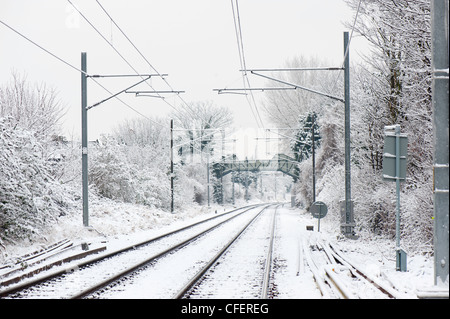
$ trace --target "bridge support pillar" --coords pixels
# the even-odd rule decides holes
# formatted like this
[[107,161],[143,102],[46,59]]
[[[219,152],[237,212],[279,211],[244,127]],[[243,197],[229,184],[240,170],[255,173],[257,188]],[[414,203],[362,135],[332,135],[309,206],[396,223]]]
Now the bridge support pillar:
[[291,206],[292,208],[296,206],[295,205],[296,196],[294,188],[294,183],[291,188]]

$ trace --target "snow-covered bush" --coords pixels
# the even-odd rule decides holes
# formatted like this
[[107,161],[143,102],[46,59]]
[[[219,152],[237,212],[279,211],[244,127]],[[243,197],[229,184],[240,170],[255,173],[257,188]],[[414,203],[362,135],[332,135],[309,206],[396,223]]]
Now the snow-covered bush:
[[[358,233],[370,236],[380,235],[393,239],[395,235],[395,221],[396,203],[395,184],[382,181],[384,132],[384,126],[398,124],[408,136],[408,161],[406,181],[401,183],[401,244],[411,251],[429,252],[433,238],[432,225],[433,206],[432,199],[432,160],[433,138],[431,92],[431,45],[430,2],[424,0],[412,1],[400,0],[395,2],[379,0],[366,1],[346,0],[351,8],[359,12],[358,19],[349,21],[349,25],[354,31],[354,36],[362,36],[369,42],[371,51],[359,65],[352,64],[350,68],[351,76],[351,195],[354,202],[354,215]],[[295,127],[295,122],[312,110],[317,112],[323,141],[316,154],[316,199],[325,201],[329,208],[329,217],[334,219],[339,231],[339,201],[344,199],[345,184],[344,167],[344,117],[342,104],[301,93],[296,90],[270,93],[267,98],[267,111],[275,125],[282,127]],[[291,72],[285,77],[289,82],[303,84],[307,87],[342,97],[343,88],[342,77],[335,77],[330,81],[325,77],[308,77],[307,73],[295,79]],[[311,161],[300,163],[301,176],[295,188],[300,196],[299,200],[308,208],[312,201],[311,187],[307,185],[312,178]],[[314,67],[314,61],[301,58],[292,60],[290,67]]]
[[32,132],[23,129],[16,125],[14,118],[0,118],[0,147],[2,151],[0,155],[0,243],[4,241],[12,241],[25,238],[32,238],[38,235],[40,229],[49,223],[55,221],[60,215],[64,215],[71,203],[61,184],[52,177],[52,164],[46,156],[45,148],[36,138]]
[[168,208],[170,201],[170,186],[169,182],[167,161],[161,160],[161,156],[154,156],[158,151],[150,146],[128,145],[121,144],[114,138],[110,136],[103,136],[97,146],[91,146],[91,156],[89,164],[89,180],[91,187],[101,195],[108,198],[125,202],[140,204],[161,208]]
[[90,148],[91,154],[89,165],[89,183],[94,186],[96,191],[103,196],[111,199],[115,199],[127,202],[134,202],[133,195],[133,182],[130,170],[129,164],[126,160],[121,148],[114,139],[104,136],[96,146]]

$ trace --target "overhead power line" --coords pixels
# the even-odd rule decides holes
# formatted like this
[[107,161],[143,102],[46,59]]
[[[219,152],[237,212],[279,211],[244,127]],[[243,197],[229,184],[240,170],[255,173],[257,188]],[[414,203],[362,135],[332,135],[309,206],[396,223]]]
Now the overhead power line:
[[[352,38],[359,12],[362,0],[360,0],[358,4],[357,10],[351,31],[349,40],[348,45],[345,51],[343,60],[341,64],[342,70],[344,69],[344,64],[347,56],[349,52],[351,42]],[[338,82],[340,71],[338,75],[337,74],[336,80],[333,86],[333,88],[331,92],[333,92],[337,84],[337,80]]]
[[[6,23],[0,19],[0,23],[1,23],[8,28],[29,42],[49,55],[63,63],[71,68],[76,71],[90,77],[95,83],[107,92],[112,95],[113,93],[100,83],[94,78],[85,72],[78,68],[73,65],[50,51],[29,38],[17,30]],[[146,116],[119,98],[119,97],[115,96],[116,99],[129,108],[138,114],[142,116],[147,119],[153,123],[165,128],[167,128],[159,123]]]
[[[105,8],[100,2],[99,0],[96,0],[97,3],[111,21],[133,47],[149,66],[152,69],[161,76],[161,78],[172,91],[177,92],[182,92],[180,91],[175,91],[168,81],[162,76],[159,72],[150,62],[141,51],[135,44],[127,35],[123,30],[108,12]],[[178,97],[189,110],[188,113],[190,112],[191,116],[195,117],[195,113],[191,106],[178,94],[177,95]],[[164,102],[174,109],[175,111],[180,112],[176,108],[162,97],[158,92],[154,92],[158,97],[162,98]]]
[[[95,31],[102,39],[108,43],[108,44],[120,57],[137,75],[140,75],[138,71],[133,66],[119,51],[93,24],[71,1],[67,0],[69,3],[81,16]],[[174,109],[175,111],[180,112],[176,108],[167,101],[156,91],[150,83],[145,82],[155,93],[158,97],[162,98],[164,102]],[[103,10],[108,16],[111,20],[130,42],[129,38],[115,22],[102,6],[101,6]],[[161,74],[150,65],[160,77],[164,80],[164,76]],[[143,114],[139,112],[140,116]],[[133,44],[134,48],[136,46]],[[145,77],[140,77],[143,79]]]
[[73,3],[69,0],[67,0],[71,6],[75,9],[88,24],[102,37],[111,47],[127,64],[136,74],[140,74],[123,55],[117,50],[114,46],[90,21]]
[[75,70],[86,75],[88,75],[87,73],[78,68],[66,61],[56,55],[43,47],[32,40],[15,29],[3,21],[0,20],[0,24],[1,23],[14,32],[26,40],[42,50],[53,57],[70,67]]
[[[246,67],[244,48],[243,42],[242,31],[240,20],[240,14],[239,9],[238,0],[236,0],[236,6],[233,0],[231,0],[232,11],[233,13],[233,18],[235,29],[237,43],[239,55],[240,63],[242,71],[243,81],[244,88],[251,87],[250,82],[247,76]],[[263,122],[260,115],[252,90],[249,90],[253,104],[254,110],[250,101],[246,95],[247,102],[248,102],[254,118],[257,124],[260,128],[264,126]],[[254,114],[256,110],[256,115]]]

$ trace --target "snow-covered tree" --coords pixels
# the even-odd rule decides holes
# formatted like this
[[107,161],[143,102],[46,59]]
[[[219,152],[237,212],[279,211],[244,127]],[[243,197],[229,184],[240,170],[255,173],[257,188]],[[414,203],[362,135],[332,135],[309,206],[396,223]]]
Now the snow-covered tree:
[[[227,108],[214,105],[212,101],[199,101],[194,103],[191,103],[181,111],[172,113],[172,117],[174,118],[174,125],[176,129],[185,129],[184,133],[178,135],[179,137],[178,141],[182,141],[183,146],[177,152],[184,155],[207,151],[214,153],[214,143],[220,135],[219,131],[229,127],[233,121],[232,113]],[[194,142],[189,143],[190,139]]]
[[0,87],[0,117],[10,116],[15,123],[22,128],[33,132],[41,140],[51,140],[54,135],[59,135],[60,131],[60,121],[65,111],[57,95],[55,89],[49,88],[43,83],[39,84],[32,84],[26,80],[26,76],[13,72],[11,82]]
[[[354,87],[357,93],[352,95],[355,103],[361,106],[362,111],[356,123],[358,129],[366,133],[360,144],[358,157],[363,161],[369,160],[374,176],[379,176],[382,165],[383,129],[385,125],[400,124],[404,133],[408,134],[408,163],[407,180],[402,185],[402,212],[408,218],[403,218],[402,231],[407,239],[430,243],[432,236],[431,230],[432,204],[432,140],[433,136],[431,94],[431,51],[430,2],[425,0],[411,1],[402,0],[394,1],[371,0],[361,2],[358,19],[355,25],[355,34],[363,36],[371,45],[372,51],[358,72]],[[367,204],[363,208],[366,218],[377,231],[393,234],[395,228],[392,213],[395,209],[394,205],[386,199],[386,195],[374,198],[361,192],[361,200]],[[380,186],[379,180],[364,185],[372,185],[373,192],[377,193]],[[360,1],[350,0],[346,2],[356,11]],[[385,183],[384,188],[391,189],[389,198],[394,198],[391,185]],[[369,149],[365,153],[362,149],[363,145]]]
[[23,129],[18,126],[15,119],[9,117],[0,119],[0,147],[2,151],[0,155],[0,244],[4,241],[12,241],[27,238],[32,239],[38,236],[43,227],[56,221],[59,216],[65,214],[67,209],[73,204],[70,198],[70,193],[54,177],[52,163],[46,156],[46,152],[44,147],[35,136],[34,132]]
[[313,131],[314,133],[314,148],[318,148],[320,145],[321,139],[317,116],[315,112],[309,113],[305,116],[301,117],[298,124],[298,129],[295,134],[295,140],[291,140],[291,148],[295,156],[295,159],[299,162],[305,160],[311,156],[313,149]]
[[32,239],[38,236],[43,227],[57,220],[60,215],[64,215],[73,203],[73,193],[59,182],[60,173],[59,164],[61,158],[57,149],[59,130],[59,121],[63,113],[63,109],[54,90],[47,88],[44,84],[38,85],[31,85],[25,78],[13,73],[11,82],[0,87],[0,147],[2,151],[0,157],[0,242],[28,238]]
[[[402,223],[401,227],[403,243],[408,248],[426,250],[432,241],[432,140],[433,136],[431,98],[431,55],[430,2],[425,0],[411,1],[402,0],[394,1],[372,0],[364,1],[350,0],[346,1],[355,11],[359,8],[353,36],[362,36],[370,43],[371,51],[359,65],[351,64],[351,156],[352,198],[355,203],[355,216],[360,233],[382,234],[386,236],[395,236],[395,186],[381,179],[384,138],[385,125],[400,124],[404,133],[408,134],[408,162],[406,183],[402,183],[401,199]],[[317,111],[323,140],[316,156],[316,190],[318,200],[324,200],[329,206],[329,217],[339,223],[339,202],[344,196],[343,150],[344,146],[343,127],[343,105],[319,98],[301,99],[296,91],[267,93],[266,109],[278,127],[295,127],[295,121],[310,110]],[[293,73],[285,76],[284,80],[320,90],[339,97],[342,93],[342,80],[338,77],[327,81],[326,77],[317,84],[313,77],[293,79]],[[311,177],[311,164],[306,161],[300,164],[301,180],[307,182]],[[306,202],[311,196],[309,187],[297,183],[296,188]],[[300,67],[306,65],[300,63],[287,65]],[[353,20],[347,26],[353,28]]]
[[151,121],[144,119],[126,120],[116,127],[114,134],[109,136],[102,136],[97,145],[91,147],[92,151],[89,166],[89,180],[93,189],[101,195],[111,199],[166,209],[170,206],[170,183],[169,174],[170,156],[169,151],[170,139],[168,126],[164,127],[168,120],[158,119]]
[[[207,178],[206,170],[208,160],[212,169],[212,162],[220,160],[221,152],[217,150],[217,146],[222,144],[222,139],[225,133],[225,129],[229,128],[234,120],[231,113],[227,108],[214,105],[212,101],[199,101],[190,104],[181,111],[172,114],[175,129],[179,130],[175,136],[175,144],[180,145],[177,151],[181,165],[177,167],[179,172],[183,170],[183,174],[179,175],[190,180],[191,188],[194,192],[192,195],[196,202],[201,204],[205,203],[207,195]],[[217,195],[218,188],[210,187],[210,200],[222,198],[221,194],[213,197],[213,193]],[[212,184],[213,174],[210,172],[211,185]]]

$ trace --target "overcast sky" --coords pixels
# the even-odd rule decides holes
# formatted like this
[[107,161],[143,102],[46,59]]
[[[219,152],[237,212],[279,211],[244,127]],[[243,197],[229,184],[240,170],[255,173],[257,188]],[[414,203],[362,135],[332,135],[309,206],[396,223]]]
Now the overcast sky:
[[[185,101],[213,100],[215,104],[231,108],[234,115],[236,128],[258,127],[246,99],[243,95],[217,94],[213,89],[228,87],[243,87],[231,0],[98,0],[158,72],[168,74],[166,79],[173,89],[187,92],[181,95]],[[337,66],[343,61],[343,43],[344,21],[352,21],[352,13],[342,0],[239,0],[239,6],[245,57],[247,68],[273,68],[285,66],[286,60],[298,56],[314,56],[329,61],[330,66]],[[0,5],[0,19],[37,43],[79,69],[81,52],[87,52],[88,74],[134,74],[133,70],[113,49],[73,8],[67,0],[1,0]],[[81,123],[80,98],[80,74],[76,71],[31,44],[0,23],[0,83],[9,82],[12,70],[25,74],[31,82],[44,82],[58,91],[61,100],[68,110],[64,125],[65,133],[79,140]],[[139,73],[155,73],[128,42],[94,0],[71,0],[88,19]],[[116,100],[111,100],[89,111],[89,139],[95,139],[102,133],[107,133],[124,118],[131,118],[141,116]],[[183,107],[181,100],[174,95],[166,95],[168,104],[156,98],[141,97],[137,98],[130,94],[124,94],[120,97],[138,111],[148,117],[167,114],[174,107]],[[125,79],[103,79],[98,81],[114,93],[123,89],[140,79],[129,78]],[[88,87],[88,104],[91,105],[107,97],[108,93],[89,80]],[[155,89],[168,90],[168,86],[158,78],[153,78],[150,82]],[[357,41],[352,43],[351,57],[356,57]],[[263,93],[254,93],[257,103],[264,98]],[[270,126],[268,120],[263,117],[266,126]],[[151,89],[144,85],[139,89]]]

